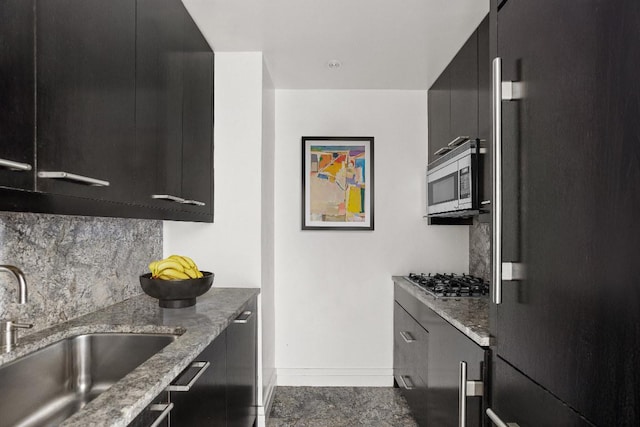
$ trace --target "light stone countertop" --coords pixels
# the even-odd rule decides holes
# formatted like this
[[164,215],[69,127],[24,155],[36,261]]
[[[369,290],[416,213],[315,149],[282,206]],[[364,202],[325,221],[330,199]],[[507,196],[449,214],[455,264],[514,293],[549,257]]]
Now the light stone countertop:
[[60,425],[66,427],[84,427],[99,426],[124,427],[131,421],[188,366],[190,362],[228,326],[232,320],[242,312],[248,302],[260,292],[258,288],[214,288],[197,299],[196,306],[180,309],[163,309],[158,306],[158,301],[146,295],[140,295],[103,309],[27,336],[19,340],[18,348],[9,353],[0,355],[0,366],[62,339],[73,336],[90,333],[171,333],[180,335],[176,340],[146,361]]
[[459,330],[480,346],[487,347],[491,345],[489,326],[489,309],[490,299],[486,297],[456,298],[437,298],[431,295],[415,284],[401,276],[393,276],[393,281],[420,301],[457,329]]

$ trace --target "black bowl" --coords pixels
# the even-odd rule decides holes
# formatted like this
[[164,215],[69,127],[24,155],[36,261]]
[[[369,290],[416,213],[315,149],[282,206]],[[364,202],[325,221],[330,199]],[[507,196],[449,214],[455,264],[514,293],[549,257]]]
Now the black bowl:
[[165,308],[182,308],[192,306],[196,304],[196,297],[203,295],[211,288],[214,278],[214,273],[202,271],[204,277],[195,279],[175,280],[169,280],[155,279],[151,278],[151,272],[140,276],[141,287],[146,294],[159,300],[159,306]]

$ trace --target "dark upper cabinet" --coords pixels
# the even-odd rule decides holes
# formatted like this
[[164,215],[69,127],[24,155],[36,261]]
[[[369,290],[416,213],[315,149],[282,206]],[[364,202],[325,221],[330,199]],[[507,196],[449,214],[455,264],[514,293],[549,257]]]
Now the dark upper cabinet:
[[435,153],[440,149],[446,146],[451,140],[450,121],[451,123],[451,90],[450,67],[447,67],[438,78],[431,87],[428,92],[428,144],[429,148],[428,157],[429,164],[438,157]]
[[[637,217],[640,210],[640,120],[640,84],[636,74],[640,66],[640,56],[630,54],[640,43],[640,3],[633,0],[618,1],[588,0],[579,6],[551,1],[508,0],[497,13],[497,55],[502,58],[502,80],[519,82],[523,89],[521,99],[502,103],[503,201],[502,243],[502,261],[522,263],[526,268],[526,277],[519,281],[503,281],[502,304],[493,306],[492,333],[496,338],[495,353],[521,373],[598,426],[638,426],[640,421],[640,350],[640,310],[637,281],[640,271],[640,224]],[[496,391],[503,388],[496,378]],[[565,425],[560,420],[552,425]]]
[[449,142],[458,137],[476,138],[478,134],[478,42],[477,31],[474,31],[454,58],[450,64],[451,97],[450,120],[450,134]]
[[489,15],[487,15],[478,28],[477,32],[478,46],[478,128],[477,137],[482,141],[481,146],[485,149],[485,153],[481,155],[480,168],[479,172],[480,178],[480,183],[479,187],[480,191],[479,198],[481,209],[486,211],[490,210],[490,202],[492,198],[492,193],[491,142],[491,125],[492,121],[491,104],[491,68],[490,45],[490,32]]
[[190,211],[212,216],[213,184],[213,52],[186,10],[179,0],[138,0],[138,20],[137,33],[138,55],[137,61],[136,136],[142,158],[149,162],[137,174],[148,176],[141,188],[140,197],[155,206],[176,210]]
[[[37,76],[37,146],[38,177],[36,189],[45,193],[62,194],[104,200],[129,201],[135,200],[131,190],[131,172],[134,168],[135,136],[135,3],[129,0],[37,0],[36,40]],[[76,179],[55,179],[40,177],[47,172],[63,172],[80,176]],[[108,182],[109,186],[89,185],[82,177]]]
[[205,221],[213,221],[213,52],[180,0],[7,0],[0,3],[0,60],[0,95],[3,101],[0,111],[0,210],[66,214]]
[[33,51],[34,35],[34,2],[27,0],[3,0],[0,4],[0,68],[2,75],[0,79],[0,136],[0,186],[24,189],[32,189],[34,180],[34,132],[35,106],[34,97],[35,91],[34,56],[26,53]]

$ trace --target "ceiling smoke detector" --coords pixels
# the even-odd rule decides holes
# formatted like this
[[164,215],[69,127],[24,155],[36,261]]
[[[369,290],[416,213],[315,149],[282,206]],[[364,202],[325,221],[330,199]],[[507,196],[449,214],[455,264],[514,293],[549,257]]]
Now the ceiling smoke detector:
[[327,65],[330,70],[336,70],[340,68],[341,66],[341,62],[338,60],[330,60]]

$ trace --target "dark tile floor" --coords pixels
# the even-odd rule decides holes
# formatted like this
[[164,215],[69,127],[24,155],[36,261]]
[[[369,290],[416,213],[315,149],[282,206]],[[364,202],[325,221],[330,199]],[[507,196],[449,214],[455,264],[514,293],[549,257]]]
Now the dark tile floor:
[[411,415],[405,399],[400,394],[399,389],[380,387],[277,387],[275,393],[270,416],[267,422],[267,427],[345,427],[360,426],[383,427],[418,427]]

